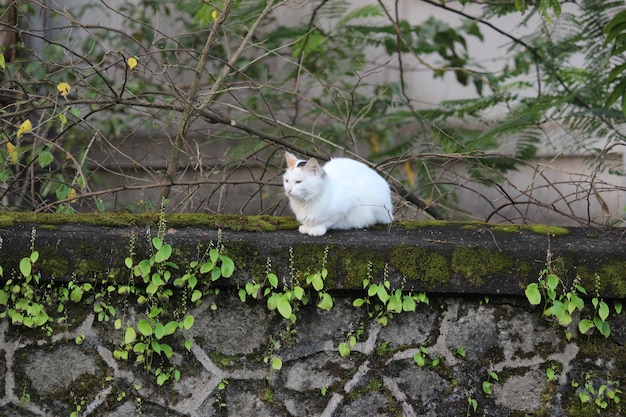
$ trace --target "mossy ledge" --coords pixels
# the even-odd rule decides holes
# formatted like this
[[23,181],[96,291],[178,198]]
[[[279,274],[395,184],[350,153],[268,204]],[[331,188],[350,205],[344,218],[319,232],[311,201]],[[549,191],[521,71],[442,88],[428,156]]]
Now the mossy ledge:
[[[304,236],[297,232],[297,222],[289,217],[225,215],[173,214],[165,216],[167,230],[165,240],[174,247],[178,265],[184,270],[185,263],[197,259],[210,243],[219,239],[236,264],[237,270],[229,285],[237,286],[252,280],[263,281],[269,268],[285,281],[303,280],[305,275],[320,270],[325,255],[325,267],[328,271],[327,288],[338,290],[363,290],[362,280],[369,277],[376,282],[387,278],[395,288],[435,293],[521,295],[528,283],[536,281],[550,251],[553,260],[562,259],[563,278],[570,283],[577,275],[592,289],[597,284],[605,297],[626,297],[626,246],[621,230],[535,226],[507,226],[478,223],[440,222],[396,222],[391,227],[377,226],[368,230],[332,231],[321,237]],[[133,235],[136,260],[148,256],[150,246],[146,231],[156,235],[160,216],[156,214],[113,214],[63,215],[20,213],[0,214],[1,259],[5,278],[18,269],[19,260],[30,253],[32,230],[36,232],[34,247],[40,252],[39,271],[43,279],[65,280],[70,278],[93,281],[125,276],[124,260],[129,254]]]

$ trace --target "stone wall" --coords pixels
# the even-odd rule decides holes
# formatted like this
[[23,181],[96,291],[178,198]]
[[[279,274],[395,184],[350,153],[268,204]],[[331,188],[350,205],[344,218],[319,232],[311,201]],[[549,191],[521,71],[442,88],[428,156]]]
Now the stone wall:
[[[0,416],[201,416],[458,416],[463,415],[528,416],[622,415],[620,387],[626,382],[625,320],[615,309],[623,295],[626,256],[620,231],[443,223],[406,223],[364,231],[334,232],[319,238],[299,236],[291,219],[181,216],[168,218],[165,240],[174,247],[172,262],[182,266],[219,241],[238,267],[233,276],[207,288],[199,303],[187,306],[183,312],[196,318],[192,326],[163,339],[174,349],[171,358],[163,361],[155,355],[151,371],[136,362],[132,351],[128,360],[115,358],[126,336],[115,320],[136,324],[150,309],[132,297],[120,295],[125,259],[132,245],[135,259],[145,259],[150,247],[146,235],[156,236],[158,217],[85,217],[72,219],[40,216],[35,224],[33,218],[0,216],[2,283],[20,280],[20,260],[37,250],[39,257],[33,264],[40,279],[37,296],[42,300],[56,289],[91,283],[94,287],[79,301],[65,303],[63,312],[50,310],[49,324],[34,328],[12,324],[8,316],[0,320]],[[241,301],[239,291],[249,282],[263,283],[270,270],[280,279],[279,291],[321,269],[328,270],[324,290],[331,294],[334,306],[327,310],[316,307],[317,291],[303,284],[311,299],[308,304],[294,303],[294,321],[284,319],[277,310],[268,309],[267,296]],[[566,293],[574,281],[589,291],[583,312],[575,311],[570,326],[561,326],[542,318],[543,303],[533,308],[523,290],[538,278],[549,253],[552,270],[562,281],[557,291]],[[388,282],[390,293],[399,288],[417,299],[416,311],[378,314],[373,296],[369,305],[353,307],[354,299],[364,299],[363,278],[379,283]],[[596,314],[591,297],[608,304],[611,336],[580,334],[577,321]],[[176,369],[181,377],[158,384],[156,369]],[[116,309],[106,320],[93,305],[103,300]],[[348,354],[339,352],[339,345],[350,346]],[[0,307],[5,314],[10,305]]]

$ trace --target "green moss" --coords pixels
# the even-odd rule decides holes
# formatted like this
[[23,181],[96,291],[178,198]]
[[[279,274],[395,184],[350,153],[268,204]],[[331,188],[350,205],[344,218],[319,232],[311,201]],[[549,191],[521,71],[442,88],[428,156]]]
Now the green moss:
[[390,264],[408,279],[418,281],[422,283],[426,289],[430,290],[440,285],[446,284],[450,279],[450,267],[448,259],[443,255],[429,251],[428,249],[409,246],[399,245],[394,248],[391,254]]
[[233,261],[238,271],[244,271],[248,276],[248,280],[260,282],[265,279],[267,272],[267,258],[260,255],[259,251],[256,245],[250,242],[240,241],[228,241],[223,243],[224,245],[224,255],[230,257]]
[[408,229],[430,228],[437,227],[442,227],[460,225],[467,223],[455,221],[437,220],[403,220],[401,221],[393,223],[393,227],[400,227]]
[[69,265],[67,258],[56,247],[46,246],[37,249],[40,255],[38,263],[39,268],[47,277],[58,278],[65,277],[68,271]]
[[385,264],[385,259],[382,253],[374,251],[363,251],[357,248],[346,250],[336,253],[331,254],[331,262],[340,262],[339,266],[342,272],[343,282],[343,288],[358,289],[362,288],[363,280],[367,278],[382,278],[384,274]]
[[471,283],[476,286],[480,286],[484,284],[484,278],[494,275],[501,272],[508,272],[515,269],[516,263],[514,258],[489,249],[477,249],[466,247],[456,247],[452,255],[452,263],[451,267],[452,271],[461,275]]
[[626,260],[613,260],[607,264],[603,265],[598,272],[600,291],[610,293],[611,296],[620,297],[626,297]]
[[[53,228],[58,225],[67,224],[83,224],[102,227],[120,227],[153,225],[158,223],[160,214],[156,213],[135,214],[123,213],[91,214],[65,214],[31,213],[5,213],[0,216],[0,228],[12,226],[16,224],[37,224],[41,228]],[[185,213],[165,215],[168,227],[202,227],[219,228],[240,231],[252,231],[263,232],[294,229],[298,227],[297,221],[291,217],[268,216],[264,215],[254,216],[248,216],[229,214],[220,215],[194,214]]]

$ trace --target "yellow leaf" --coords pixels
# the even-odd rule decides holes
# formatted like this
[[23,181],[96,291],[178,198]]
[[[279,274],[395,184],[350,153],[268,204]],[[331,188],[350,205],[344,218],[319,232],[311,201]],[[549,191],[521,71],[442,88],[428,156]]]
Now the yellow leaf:
[[0,68],[3,70],[7,69],[6,68],[6,63],[4,53],[0,53]]
[[129,57],[127,61],[128,68],[132,70],[133,69],[137,66],[138,62],[138,60],[134,57]]
[[410,184],[413,185],[416,179],[416,175],[410,163],[408,162],[406,162],[404,166],[404,169],[407,176],[407,178]]
[[77,201],[77,193],[76,189],[72,188],[67,197],[70,201],[70,203],[73,203]]
[[6,147],[8,154],[10,160],[13,165],[17,165],[18,161],[18,152],[15,146],[10,142],[6,143]]
[[57,89],[61,96],[66,97],[70,92],[71,87],[70,86],[69,84],[65,82],[60,82],[62,83],[57,84]]
[[18,139],[22,137],[25,133],[27,133],[32,130],[32,124],[30,120],[25,120],[20,126],[17,133],[17,137]]
[[214,21],[218,19],[219,14],[217,10],[213,10],[211,14],[211,18],[212,17]]

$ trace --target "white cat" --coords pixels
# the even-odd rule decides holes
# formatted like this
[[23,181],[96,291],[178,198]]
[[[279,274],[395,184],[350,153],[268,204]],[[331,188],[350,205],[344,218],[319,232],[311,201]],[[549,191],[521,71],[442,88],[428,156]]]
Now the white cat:
[[286,151],[285,158],[288,166],[283,179],[283,183],[286,195],[289,199],[291,208],[301,224],[299,228],[300,233],[316,236],[324,235],[328,229],[341,229],[364,228],[374,224],[382,223],[386,224],[394,221],[389,187],[386,181],[372,169],[357,161],[346,158],[333,159],[322,167],[316,159],[301,160]]

